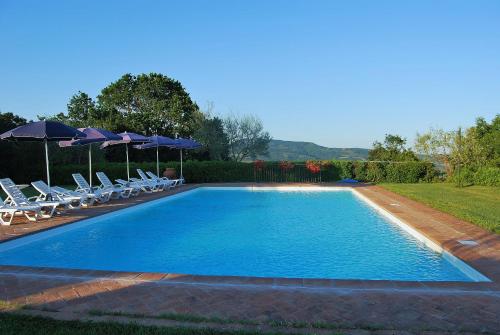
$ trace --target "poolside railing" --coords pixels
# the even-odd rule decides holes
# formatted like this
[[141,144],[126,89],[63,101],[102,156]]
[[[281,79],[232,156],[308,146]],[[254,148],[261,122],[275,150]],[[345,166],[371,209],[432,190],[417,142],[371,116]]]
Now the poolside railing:
[[329,172],[329,168],[318,164],[314,167],[313,167],[305,163],[288,163],[290,162],[270,163],[268,162],[264,165],[260,166],[257,164],[254,169],[254,181],[258,183],[260,182],[283,183],[289,182],[294,183],[315,183],[328,182],[338,180],[338,174],[334,172],[331,168]]

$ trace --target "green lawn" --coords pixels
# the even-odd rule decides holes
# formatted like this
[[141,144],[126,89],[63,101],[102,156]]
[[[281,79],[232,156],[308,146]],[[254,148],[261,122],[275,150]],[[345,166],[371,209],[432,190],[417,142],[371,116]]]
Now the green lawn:
[[[62,321],[49,318],[6,313],[0,313],[0,334],[5,335],[83,335],[186,335],[275,335],[282,334],[282,332],[263,332],[228,330],[218,330],[210,328],[167,327],[149,326],[143,326],[133,323],[125,324],[113,322],[68,321]],[[342,334],[334,331],[333,330],[332,334]]]
[[449,213],[457,217],[468,221],[495,233],[500,234],[500,187],[474,186],[459,188],[452,184],[446,183],[397,184],[388,184],[382,183],[381,186],[389,190],[415,200],[419,201],[439,210]]

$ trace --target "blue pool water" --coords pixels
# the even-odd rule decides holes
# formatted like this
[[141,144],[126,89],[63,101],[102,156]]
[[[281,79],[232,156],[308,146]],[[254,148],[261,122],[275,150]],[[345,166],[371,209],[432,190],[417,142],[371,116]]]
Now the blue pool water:
[[228,190],[203,188],[127,209],[14,241],[0,244],[0,264],[88,269],[180,273],[192,274],[308,278],[421,280],[430,281],[472,281],[469,277],[440,254],[433,251],[383,217],[367,204],[349,191],[316,192],[312,191],[254,191],[243,189]]

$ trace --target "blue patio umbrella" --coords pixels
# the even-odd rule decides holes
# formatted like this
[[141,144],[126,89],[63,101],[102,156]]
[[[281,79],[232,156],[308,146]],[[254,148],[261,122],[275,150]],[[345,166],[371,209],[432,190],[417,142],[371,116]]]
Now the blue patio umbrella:
[[139,149],[143,149],[156,148],[156,153],[157,165],[156,167],[157,171],[157,175],[159,178],[159,147],[161,146],[165,146],[170,147],[175,144],[176,144],[176,140],[172,139],[168,137],[155,135],[148,138],[152,141],[151,142],[138,145],[135,145],[134,148]]
[[121,140],[113,140],[104,142],[101,146],[101,148],[106,148],[104,147],[120,144],[125,144],[126,150],[127,172],[127,180],[130,180],[129,161],[128,144],[142,144],[151,142],[151,140],[145,136],[139,134],[128,132],[125,132],[118,134],[121,138]]
[[31,141],[44,142],[45,148],[46,167],[47,177],[47,183],[50,188],[50,178],[49,157],[48,152],[48,142],[86,138],[87,135],[76,129],[59,122],[53,121],[40,121],[38,122],[34,122],[23,125],[8,131],[0,135],[1,139],[13,141]]
[[177,138],[174,145],[170,146],[171,148],[180,149],[180,161],[181,165],[180,166],[180,179],[183,179],[183,149],[193,149],[200,148],[201,144],[192,139]]
[[121,140],[122,137],[110,131],[98,128],[79,128],[78,130],[86,134],[86,138],[80,139],[75,139],[68,141],[61,141],[58,143],[60,147],[80,146],[84,145],[88,145],[89,149],[89,183],[92,188],[92,143],[101,143],[107,141],[117,140]]

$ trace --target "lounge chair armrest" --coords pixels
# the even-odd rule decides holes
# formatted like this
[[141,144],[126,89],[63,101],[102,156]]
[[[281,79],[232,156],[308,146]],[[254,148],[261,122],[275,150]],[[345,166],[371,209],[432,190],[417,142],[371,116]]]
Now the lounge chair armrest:
[[29,201],[31,202],[40,200],[44,200],[44,199],[40,197],[40,195],[36,196],[33,196],[28,198]]

